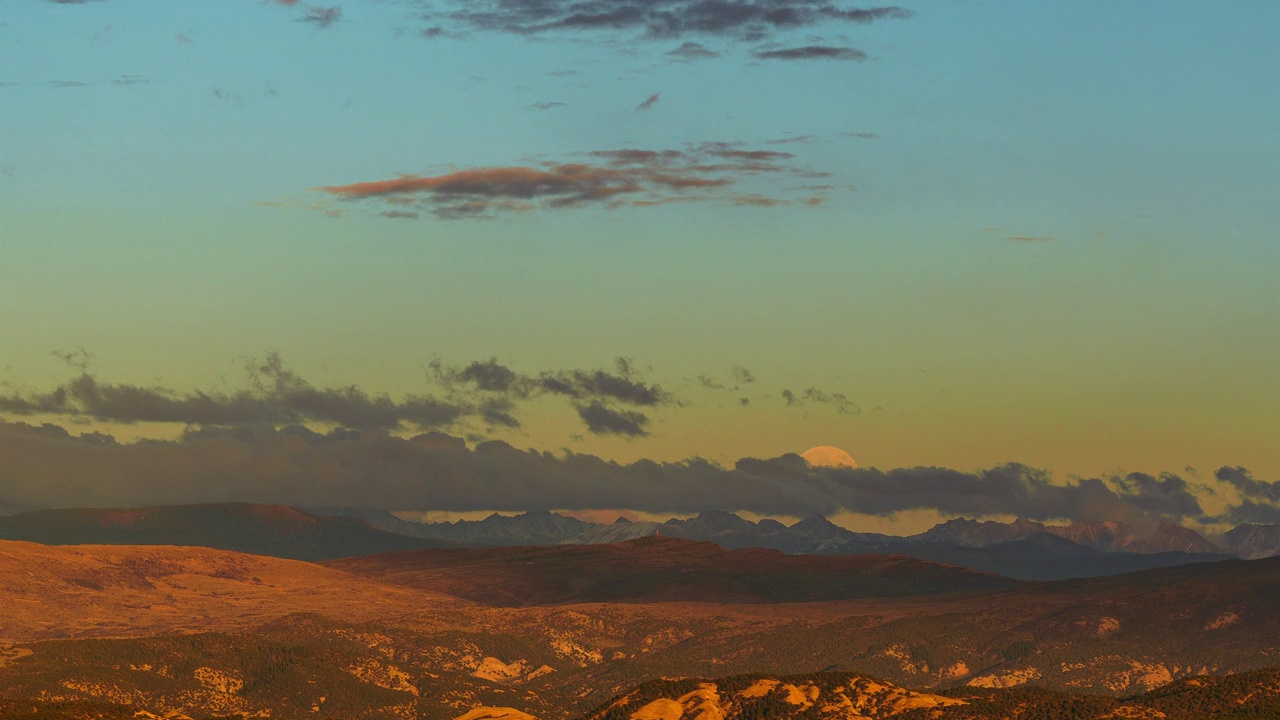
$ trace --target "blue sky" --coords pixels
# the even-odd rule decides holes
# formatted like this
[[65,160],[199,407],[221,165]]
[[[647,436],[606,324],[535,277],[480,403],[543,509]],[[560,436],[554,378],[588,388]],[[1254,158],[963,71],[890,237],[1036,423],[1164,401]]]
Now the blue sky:
[[[250,2],[30,2],[1,7],[0,368],[7,393],[41,393],[79,372],[51,353],[86,348],[99,381],[187,391],[236,387],[244,358],[275,352],[309,382],[401,397],[430,391],[429,361],[459,366],[493,357],[519,369],[606,368],[623,355],[680,401],[647,411],[647,434],[589,433],[571,407],[532,402],[519,429],[472,424],[452,431],[550,449],[566,446],[616,459],[768,456],[821,444],[842,446],[866,465],[987,467],[1014,459],[1063,474],[1244,465],[1269,478],[1280,472],[1280,244],[1280,89],[1280,6],[1275,3],[916,3],[867,24],[825,20],[747,40],[735,32],[691,32],[654,39],[641,26],[520,33],[485,28],[438,2],[343,2],[339,6]],[[630,149],[690,151],[711,142],[742,152],[789,153],[771,170],[725,169],[728,186],[670,192],[664,205],[612,207],[596,199],[559,208],[540,195],[519,213],[489,205],[485,217],[439,217],[440,196],[425,192],[345,198],[319,189],[476,170],[607,164],[592,152]],[[810,46],[860,51],[862,59],[758,59],[755,55]],[[125,437],[179,432],[182,424],[126,425],[106,415],[90,423]],[[740,393],[715,390],[736,366],[748,367],[758,381]],[[786,402],[783,390],[843,395],[859,412],[829,401]],[[695,41],[719,56],[682,62],[666,53]],[[411,201],[417,218],[389,218],[387,198]],[[336,6],[328,26],[306,19]]]

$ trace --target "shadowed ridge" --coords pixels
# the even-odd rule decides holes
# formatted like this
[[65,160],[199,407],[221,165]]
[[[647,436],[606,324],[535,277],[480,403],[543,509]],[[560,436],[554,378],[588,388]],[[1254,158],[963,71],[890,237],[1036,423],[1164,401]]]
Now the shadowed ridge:
[[284,558],[312,561],[417,548],[447,546],[443,541],[409,537],[378,529],[356,518],[316,516],[290,506],[243,503],[212,503],[208,504],[122,508],[37,510],[0,518],[0,539],[31,541],[51,545],[164,545],[197,546]]
[[713,543],[661,536],[649,536],[615,544],[431,550],[422,550],[345,559],[324,563],[330,567],[392,583],[431,589],[482,603],[500,606],[545,605],[600,602],[702,602],[757,603],[798,602],[875,597],[895,597],[1010,588],[1018,582],[987,573],[894,555],[850,555],[798,556],[766,548],[726,549]]

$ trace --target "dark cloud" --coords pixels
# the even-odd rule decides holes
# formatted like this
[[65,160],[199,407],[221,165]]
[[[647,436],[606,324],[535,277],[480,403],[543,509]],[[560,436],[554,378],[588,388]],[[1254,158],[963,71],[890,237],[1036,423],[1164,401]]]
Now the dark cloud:
[[660,99],[662,93],[658,92],[653,94],[637,105],[635,109],[638,111],[646,111],[653,107]]
[[596,398],[617,401],[636,406],[649,407],[673,403],[673,396],[656,384],[649,384],[633,379],[627,374],[615,374],[600,370],[591,371],[573,370],[554,373],[545,373],[536,378],[539,388],[549,393],[577,399]]
[[665,53],[666,56],[680,60],[689,61],[719,57],[719,53],[714,51],[699,43],[691,41],[686,41],[676,48]]
[[304,22],[313,24],[320,28],[327,28],[340,20],[342,15],[339,5],[333,7],[308,7],[303,15],[296,20],[299,22]]
[[620,357],[615,360],[615,371],[582,369],[543,371],[535,374],[521,374],[493,358],[483,361],[475,361],[463,367],[448,367],[435,360],[430,366],[438,383],[449,388],[464,386],[483,392],[503,394],[513,398],[523,399],[546,394],[561,396],[575,400],[592,400],[615,401],[639,407],[648,407],[675,403],[675,397],[659,385],[646,382],[636,377],[637,371],[630,359]]
[[649,419],[640,410],[681,405],[674,394],[640,376],[638,368],[628,358],[616,358],[614,369],[561,369],[522,374],[492,358],[455,367],[432,361],[430,379],[446,397],[426,394],[399,399],[368,393],[355,386],[331,388],[316,387],[288,368],[276,353],[246,364],[246,387],[232,391],[213,392],[198,390],[182,393],[167,388],[105,383],[86,370],[89,354],[77,351],[58,355],[80,371],[78,376],[48,391],[0,393],[0,413],[17,416],[50,415],[118,423],[179,423],[194,427],[274,427],[310,423],[353,430],[450,429],[478,421],[491,428],[518,428],[520,403],[540,397],[560,398],[577,411],[593,434],[644,435]]
[[731,370],[731,377],[737,382],[743,384],[750,384],[755,382],[755,377],[749,369],[741,366],[734,366]]
[[52,414],[121,423],[154,422],[200,425],[271,425],[308,422],[327,423],[355,429],[446,428],[477,412],[472,408],[421,395],[396,401],[385,395],[370,395],[355,387],[335,388],[316,388],[286,367],[278,355],[272,354],[247,368],[250,388],[228,393],[196,391],[183,394],[163,388],[103,383],[87,372],[49,392],[0,394],[0,412],[17,415]]
[[566,106],[565,102],[553,101],[534,102],[529,106],[531,109],[540,110],[547,110]]
[[844,136],[862,139],[880,139],[879,134],[868,132],[850,132],[848,133],[843,133]]
[[1242,467],[1222,467],[1215,472],[1215,478],[1219,481],[1235,488],[1243,497],[1258,500],[1262,500],[1274,503],[1280,503],[1280,483],[1260,481],[1252,477],[1249,471]]
[[621,410],[614,410],[597,401],[575,407],[577,412],[591,433],[599,435],[621,435],[629,437],[645,436],[649,433],[644,429],[649,419],[640,412]]
[[1235,524],[1247,523],[1268,524],[1280,524],[1280,505],[1258,502],[1245,499],[1238,505],[1229,507],[1223,519]]
[[790,165],[795,156],[784,152],[746,149],[735,143],[709,142],[677,150],[620,149],[586,153],[594,162],[546,162],[539,166],[485,167],[460,170],[433,176],[403,175],[393,179],[322,187],[315,189],[341,201],[393,206],[383,209],[426,212],[443,219],[492,217],[502,213],[595,206],[614,208],[630,205],[653,205],[676,201],[710,202],[715,200],[732,204],[781,204],[785,199],[733,192],[731,188],[760,173],[782,173],[808,178],[816,173]]
[[575,32],[590,33],[631,32],[648,39],[668,39],[692,36],[715,36],[757,42],[778,32],[816,26],[825,23],[868,23],[884,19],[904,19],[911,16],[911,12],[899,7],[843,8],[828,0],[598,0],[589,4],[573,0],[470,0],[447,9],[434,2],[424,17],[429,22],[456,25],[463,29],[530,35]]
[[1229,507],[1222,519],[1234,523],[1251,523],[1280,524],[1280,482],[1268,482],[1255,479],[1248,470],[1242,467],[1222,467],[1214,473],[1217,480],[1234,488],[1242,498],[1240,504]]
[[753,57],[764,60],[802,60],[819,59],[842,60],[862,62],[869,57],[862,51],[854,48],[812,45],[799,47],[770,50],[757,50],[752,53]]
[[[114,444],[99,437],[73,437],[59,427],[0,422],[0,496],[6,502],[32,506],[112,506],[224,501],[458,511],[623,508],[656,513],[686,513],[719,510],[802,516],[850,511],[883,516],[922,508],[971,517],[1013,515],[1039,520],[1117,520],[1134,525],[1196,518],[1152,511],[1149,481],[1118,487],[1096,477],[1057,483],[1045,472],[1014,463],[972,473],[933,466],[895,469],[810,467],[797,454],[768,459],[743,458],[730,469],[698,458],[672,463],[643,460],[624,465],[592,456],[519,450],[501,442],[487,442],[468,450],[462,440],[437,433],[402,439],[380,431],[334,431],[326,434],[299,427],[199,428],[177,440]],[[643,422],[589,402],[578,406],[584,422],[602,432],[645,433]]]
[[787,406],[801,407],[810,402],[831,406],[840,414],[853,415],[861,415],[862,411],[859,406],[842,393],[821,391],[815,387],[810,387],[799,393],[784,388],[781,395]]
[[493,392],[508,392],[516,389],[520,385],[528,381],[509,368],[498,363],[495,357],[488,360],[472,362],[457,373],[456,377],[459,381],[474,384],[478,390]]
[[1158,478],[1142,473],[1131,473],[1113,478],[1113,485],[1137,508],[1161,516],[1202,518],[1204,514],[1198,499],[1191,491],[1186,481],[1179,476],[1163,472]]
[[1046,236],[1015,236],[1006,238],[1008,241],[1020,243],[1027,243],[1048,242],[1053,240],[1054,238]]
[[646,435],[649,417],[638,409],[679,405],[677,398],[659,385],[638,377],[638,371],[628,358],[615,359],[615,370],[552,370],[529,374],[520,373],[492,358],[453,368],[434,360],[430,366],[435,381],[454,395],[471,398],[483,398],[485,402],[501,402],[507,411],[517,403],[540,397],[555,397],[567,399],[592,434]]

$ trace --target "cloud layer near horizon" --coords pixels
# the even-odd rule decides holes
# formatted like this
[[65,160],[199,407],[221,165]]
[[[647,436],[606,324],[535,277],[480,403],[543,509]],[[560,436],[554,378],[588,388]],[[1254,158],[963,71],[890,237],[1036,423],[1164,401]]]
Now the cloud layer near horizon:
[[[1158,521],[1222,521],[1235,517],[1233,508],[1222,518],[1206,518],[1193,488],[1177,475],[1150,476],[1140,473],[1055,483],[1047,472],[1012,463],[974,473],[930,466],[888,470],[809,467],[797,454],[768,459],[743,458],[730,469],[698,458],[672,463],[643,460],[624,465],[587,455],[520,450],[496,440],[468,448],[463,440],[436,431],[405,439],[377,431],[317,433],[299,425],[280,428],[195,428],[178,440],[118,444],[108,436],[90,433],[76,438],[59,426],[0,422],[0,502],[42,507],[115,506],[231,501],[449,511],[623,508],[650,513],[693,513],[709,510],[744,511],[770,515],[830,515],[845,511],[882,516],[922,509],[972,517],[1014,515],[1037,520],[1117,520],[1135,525]],[[1218,475],[1225,483],[1249,487],[1250,503],[1277,512],[1278,485],[1254,479],[1242,468],[1223,468]]]

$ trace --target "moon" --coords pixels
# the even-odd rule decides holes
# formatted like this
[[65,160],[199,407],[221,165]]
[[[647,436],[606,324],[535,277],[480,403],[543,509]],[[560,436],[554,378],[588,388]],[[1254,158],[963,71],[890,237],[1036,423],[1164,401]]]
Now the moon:
[[811,448],[802,453],[801,457],[812,467],[834,467],[857,468],[858,464],[852,456],[844,450],[831,446],[824,445]]

